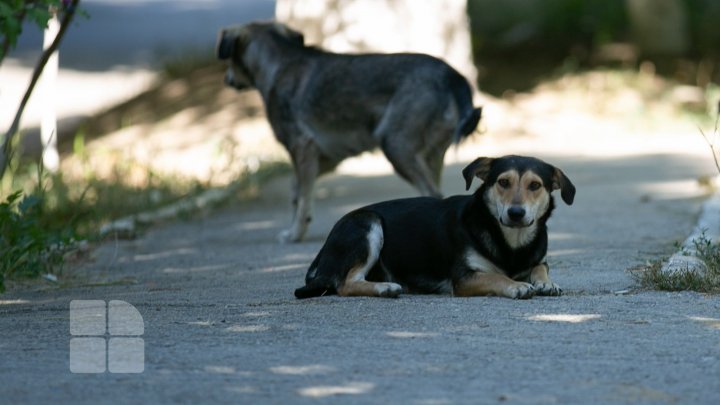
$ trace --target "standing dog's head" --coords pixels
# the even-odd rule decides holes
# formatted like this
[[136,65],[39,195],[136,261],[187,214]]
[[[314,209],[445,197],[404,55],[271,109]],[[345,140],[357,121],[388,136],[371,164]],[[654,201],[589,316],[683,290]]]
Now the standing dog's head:
[[261,63],[262,56],[258,53],[262,51],[252,44],[263,44],[267,45],[282,43],[304,46],[304,38],[302,34],[282,24],[274,22],[254,22],[246,25],[231,27],[223,29],[219,32],[216,50],[217,59],[229,61],[229,67],[226,73],[225,80],[226,84],[239,90],[243,90],[255,86],[255,78],[253,73],[260,66],[253,66],[254,61]]
[[551,192],[560,189],[562,200],[569,205],[573,203],[576,190],[574,186],[561,170],[543,161],[536,158],[510,155],[498,158],[480,157],[463,169],[463,175],[466,182],[466,189],[469,189],[474,177],[480,178],[484,182],[482,191],[485,204],[501,225],[510,228],[525,228],[533,225],[546,214],[551,205]]

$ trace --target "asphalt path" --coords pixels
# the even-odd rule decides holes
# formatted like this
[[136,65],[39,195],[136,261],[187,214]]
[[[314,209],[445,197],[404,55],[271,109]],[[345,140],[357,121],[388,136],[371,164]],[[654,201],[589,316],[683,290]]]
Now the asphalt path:
[[[87,71],[104,71],[121,66],[127,69],[148,68],[159,68],[165,61],[180,57],[212,57],[218,30],[223,27],[260,19],[273,18],[275,5],[274,0],[81,0],[82,14],[78,16],[64,38],[60,51],[60,68]],[[42,46],[42,32],[33,24],[27,23],[16,47],[9,55],[30,67],[34,66]]]
[[[305,243],[277,245],[276,234],[290,222],[288,178],[280,178],[263,187],[261,198],[190,219],[154,227],[136,240],[110,240],[95,248],[89,261],[67,268],[61,279],[72,281],[61,289],[44,283],[13,290],[0,297],[0,403],[191,403],[204,402],[237,403],[387,402],[428,404],[449,403],[717,404],[720,400],[720,297],[688,292],[659,292],[638,289],[627,270],[673,252],[675,241],[682,241],[694,226],[703,197],[685,187],[709,169],[710,161],[677,153],[607,158],[540,156],[564,169],[578,189],[574,206],[559,205],[550,222],[549,264],[554,281],[564,288],[565,296],[514,300],[490,297],[402,296],[396,299],[323,297],[299,301],[292,295],[335,220],[350,209],[379,200],[415,195],[397,176],[329,176],[319,183],[316,219]],[[73,300],[123,300],[135,306],[144,320],[144,372],[137,374],[73,374],[69,368],[69,303]],[[448,194],[463,193],[459,163],[445,168],[444,191]]]

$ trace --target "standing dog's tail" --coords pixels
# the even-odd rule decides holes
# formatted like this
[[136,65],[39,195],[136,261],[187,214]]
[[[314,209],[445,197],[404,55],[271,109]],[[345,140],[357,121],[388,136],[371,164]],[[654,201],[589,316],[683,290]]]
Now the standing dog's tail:
[[455,101],[458,113],[460,117],[455,133],[454,142],[458,143],[475,131],[481,118],[482,112],[482,107],[474,107],[472,103],[472,91],[466,79],[455,70],[448,76],[449,85]]
[[469,114],[467,114],[461,119],[457,130],[455,136],[455,143],[458,143],[465,138],[475,131],[478,125],[481,118],[482,112],[482,107],[478,107],[476,108],[472,108]]

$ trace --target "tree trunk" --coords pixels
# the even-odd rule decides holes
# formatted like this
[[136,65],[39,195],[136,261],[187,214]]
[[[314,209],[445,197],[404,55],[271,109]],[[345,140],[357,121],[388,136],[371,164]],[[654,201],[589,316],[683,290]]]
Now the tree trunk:
[[[59,168],[59,154],[57,148],[57,116],[56,112],[57,104],[57,87],[56,85],[59,66],[59,52],[55,51],[50,57],[43,71],[40,81],[40,91],[43,104],[43,112],[41,122],[42,158],[42,163],[47,170],[52,173],[56,173]],[[50,20],[44,34],[43,50],[47,50],[51,46],[59,31],[60,23],[55,12]]]

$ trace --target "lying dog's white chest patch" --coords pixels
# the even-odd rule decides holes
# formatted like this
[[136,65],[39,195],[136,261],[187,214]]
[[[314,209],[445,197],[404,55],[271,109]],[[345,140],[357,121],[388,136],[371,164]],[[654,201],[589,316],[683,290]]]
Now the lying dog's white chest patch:
[[505,240],[511,248],[516,249],[524,246],[530,243],[535,237],[537,229],[535,225],[529,227],[519,228],[512,228],[501,225],[500,227],[503,234]]
[[468,248],[465,253],[465,262],[467,266],[476,271],[483,273],[488,273],[505,274],[505,272],[497,266],[474,249]]

